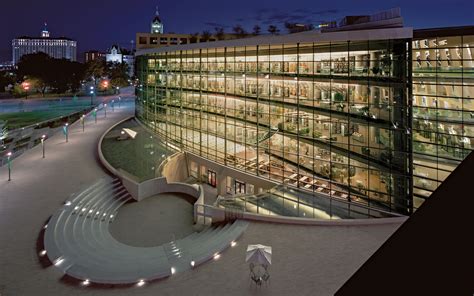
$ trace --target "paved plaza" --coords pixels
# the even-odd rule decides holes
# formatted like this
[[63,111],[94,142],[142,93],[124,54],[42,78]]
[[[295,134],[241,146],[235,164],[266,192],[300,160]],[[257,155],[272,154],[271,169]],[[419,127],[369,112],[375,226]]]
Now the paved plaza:
[[[145,284],[141,287],[100,286],[92,285],[86,287],[64,279],[61,271],[53,266],[43,268],[39,261],[36,246],[42,226],[70,195],[87,187],[108,174],[97,159],[97,146],[100,136],[110,127],[119,121],[134,114],[134,105],[129,101],[113,112],[109,109],[105,119],[103,112],[99,112],[97,125],[90,117],[86,122],[85,133],[79,123],[72,125],[68,144],[60,132],[46,141],[46,159],[41,159],[41,146],[37,146],[12,162],[12,182],[7,182],[7,167],[0,168],[0,296],[37,295],[332,295],[369,257],[397,228],[399,224],[363,226],[299,226],[252,222],[235,247],[227,249],[218,260],[206,263],[197,268],[174,275],[167,279]],[[271,278],[268,285],[257,288],[249,278],[249,269],[245,261],[245,250],[247,245],[257,243],[273,246],[273,263],[269,269]],[[124,240],[141,237],[135,234],[126,237],[126,229],[132,230],[134,225],[119,227],[140,210],[138,205],[128,205],[129,209],[125,208],[113,231]],[[147,216],[150,222],[143,231],[148,234],[154,233],[152,227],[160,223],[170,225],[172,219],[187,219],[182,211],[177,215],[164,214],[156,217],[163,217],[164,221]],[[186,225],[190,220],[180,221],[182,236],[187,233]],[[158,237],[142,243],[147,245],[161,241]],[[170,235],[161,228],[155,235],[160,236]],[[167,205],[170,211],[174,205]]]

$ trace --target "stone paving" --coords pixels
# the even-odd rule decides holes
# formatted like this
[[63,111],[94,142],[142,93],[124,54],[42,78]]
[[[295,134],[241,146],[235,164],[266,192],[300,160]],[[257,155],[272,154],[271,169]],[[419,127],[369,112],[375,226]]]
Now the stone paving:
[[[332,295],[397,228],[399,224],[363,226],[297,226],[266,223],[251,223],[235,247],[226,250],[218,260],[204,264],[196,269],[177,274],[165,280],[145,284],[141,287],[83,286],[73,281],[65,280],[62,273],[55,266],[42,267],[38,258],[36,244],[43,224],[61,205],[69,195],[86,187],[107,174],[97,159],[97,145],[99,137],[112,125],[122,119],[134,114],[133,106],[130,102],[126,108],[124,103],[121,109],[116,108],[114,113],[109,110],[105,120],[103,112],[99,112],[97,125],[90,118],[86,123],[86,130],[83,134],[80,124],[72,125],[68,144],[62,134],[57,134],[46,141],[46,159],[41,159],[41,146],[37,146],[12,162],[12,182],[7,182],[7,167],[0,168],[0,296],[57,295],[267,295]],[[248,265],[244,263],[246,245],[256,243],[267,244],[273,246],[273,263],[270,269],[270,283],[258,288],[250,281]]]

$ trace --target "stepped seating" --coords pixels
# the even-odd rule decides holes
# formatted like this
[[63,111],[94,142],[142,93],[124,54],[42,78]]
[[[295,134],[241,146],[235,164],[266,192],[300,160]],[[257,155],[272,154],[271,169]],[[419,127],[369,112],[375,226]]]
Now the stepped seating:
[[100,180],[80,193],[68,199],[62,208],[57,211],[52,217],[45,232],[44,243],[48,257],[54,265],[65,273],[78,279],[97,283],[118,284],[127,284],[167,277],[176,272],[184,271],[200,264],[212,258],[226,248],[244,232],[249,223],[243,221],[208,227],[200,232],[195,232],[186,237],[155,247],[137,247],[126,245],[113,238],[109,231],[109,224],[113,222],[121,206],[133,199],[118,179],[109,178]]

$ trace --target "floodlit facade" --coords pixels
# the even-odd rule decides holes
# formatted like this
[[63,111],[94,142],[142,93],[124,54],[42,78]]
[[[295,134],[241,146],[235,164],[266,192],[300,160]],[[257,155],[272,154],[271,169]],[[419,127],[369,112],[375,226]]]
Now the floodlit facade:
[[[331,199],[409,215],[413,209],[412,199],[411,66],[411,46],[412,30],[408,28],[384,28],[382,29],[323,33],[315,31],[279,36],[260,36],[252,38],[182,45],[142,50],[137,53],[137,75],[140,81],[136,109],[136,116],[164,139],[194,156],[188,163],[189,174],[218,188],[218,194],[240,194],[259,193],[258,185],[242,181],[243,174],[285,185],[310,193],[321,194]],[[230,168],[236,173],[222,174],[209,168],[209,162]]]
[[48,54],[50,57],[58,59],[67,59],[73,61],[77,61],[77,42],[71,39],[63,37],[59,38],[51,38],[45,24],[45,28],[41,31],[41,37],[20,37],[12,40],[12,60],[14,65],[17,65],[23,55],[41,52]]
[[415,30],[412,44],[413,98],[413,159],[414,199],[415,205],[421,204],[441,183],[474,148],[474,26],[450,28]]

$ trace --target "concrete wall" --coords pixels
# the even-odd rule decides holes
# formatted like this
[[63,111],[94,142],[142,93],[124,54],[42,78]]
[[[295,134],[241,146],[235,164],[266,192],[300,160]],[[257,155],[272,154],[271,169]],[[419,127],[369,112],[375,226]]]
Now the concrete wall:
[[166,159],[161,169],[161,175],[165,177],[168,182],[180,182],[185,180],[189,177],[186,158],[186,154],[183,152],[179,152],[174,154]]

